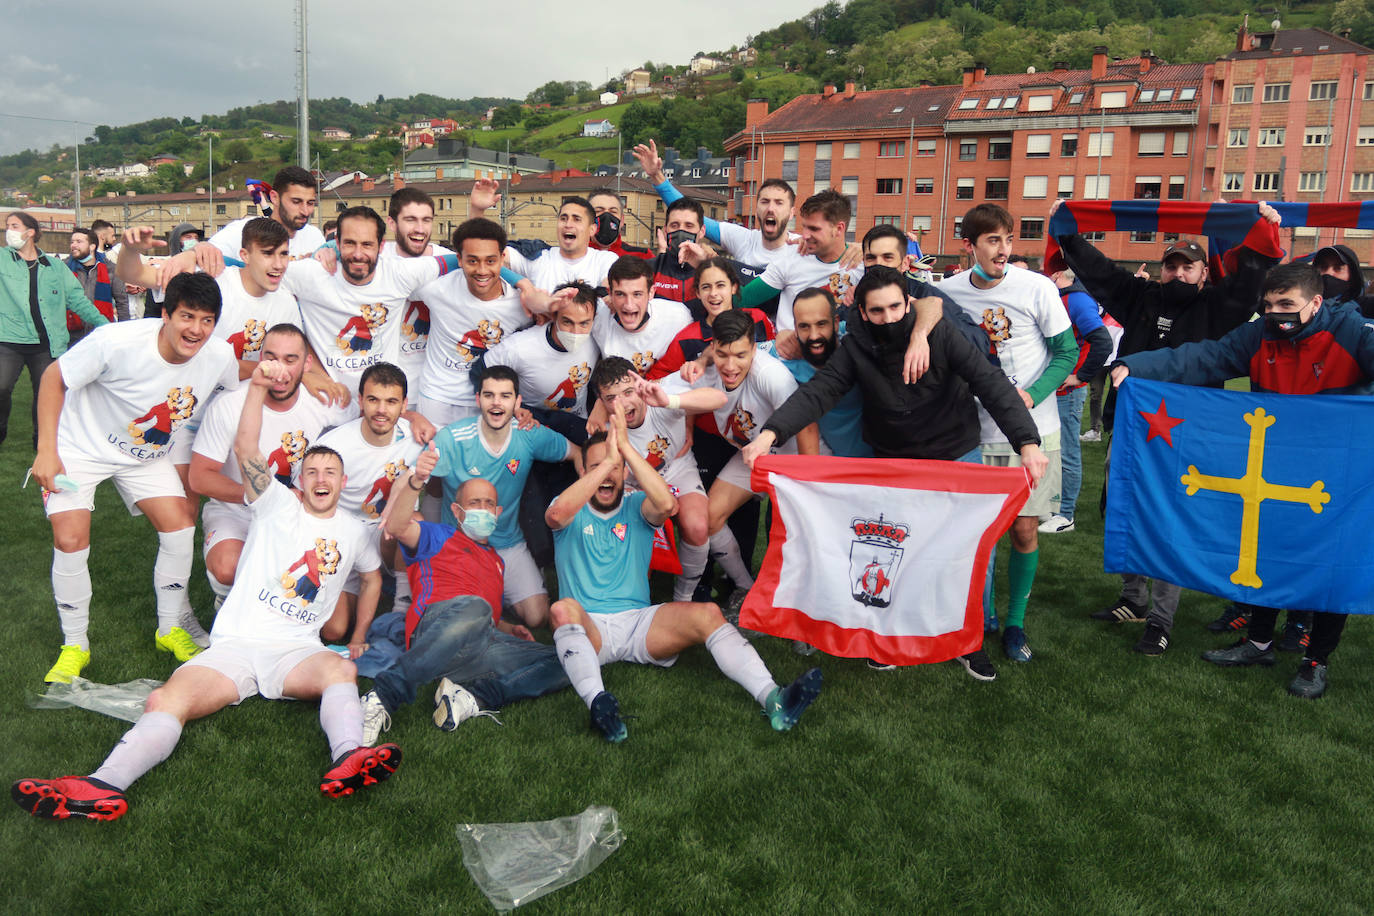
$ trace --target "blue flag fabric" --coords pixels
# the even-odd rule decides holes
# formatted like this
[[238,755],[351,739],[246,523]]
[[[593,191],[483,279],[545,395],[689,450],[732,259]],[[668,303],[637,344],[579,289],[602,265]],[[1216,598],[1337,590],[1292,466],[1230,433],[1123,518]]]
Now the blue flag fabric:
[[1104,543],[1104,567],[1107,572],[1142,574],[1204,592],[1267,607],[1374,614],[1374,399],[1360,396],[1293,396],[1229,391],[1129,378],[1119,392],[1113,438]]

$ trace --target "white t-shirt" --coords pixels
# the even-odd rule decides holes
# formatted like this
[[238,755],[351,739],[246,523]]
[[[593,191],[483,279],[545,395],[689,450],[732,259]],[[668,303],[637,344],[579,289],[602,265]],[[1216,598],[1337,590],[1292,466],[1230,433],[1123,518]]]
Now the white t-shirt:
[[409,421],[399,418],[390,442],[383,446],[372,446],[362,436],[363,419],[359,418],[332,429],[319,438],[316,444],[330,447],[342,456],[347,481],[339,502],[339,508],[359,517],[375,529],[392,493],[392,486],[412,468],[423,447],[412,439]]
[[506,252],[511,270],[529,279],[537,288],[552,293],[558,286],[575,281],[581,281],[594,288],[604,283],[609,268],[620,257],[615,252],[589,248],[583,257],[575,259],[565,258],[557,247],[545,250],[536,259],[528,259],[512,248],[507,247]]
[[[249,220],[257,217],[245,217],[228,223],[207,241],[218,248],[225,257],[239,259],[242,251],[242,230]],[[315,251],[326,244],[323,233],[312,224],[307,224],[289,238],[288,253],[293,261],[312,257]]]
[[58,454],[121,466],[137,465],[164,457],[174,432],[197,419],[212,395],[217,391],[238,386],[238,366],[229,343],[213,338],[206,340],[194,357],[178,365],[163,360],[156,344],[164,322],[158,318],[100,325],[58,359],[67,391],[58,426]]
[[500,296],[492,300],[481,300],[472,294],[464,274],[455,272],[427,285],[417,293],[430,307],[430,343],[426,348],[426,361],[423,393],[426,397],[452,405],[474,406],[476,402],[469,375],[473,363],[485,352],[516,331],[531,326],[532,320],[521,304],[519,292],[502,282]]
[[683,303],[654,297],[648,304],[648,316],[637,330],[631,331],[624,328],[606,306],[598,307],[593,324],[592,339],[599,346],[602,356],[619,356],[629,360],[640,374],[646,373],[668,350],[670,344],[680,331],[692,322],[691,314]]
[[792,308],[796,296],[805,289],[816,287],[829,288],[837,301],[841,301],[862,276],[863,268],[841,271],[836,262],[825,262],[813,255],[801,256],[795,246],[787,246],[787,253],[770,261],[760,279],[766,284],[780,291],[776,324],[778,332],[795,329]]
[[251,296],[243,286],[241,268],[229,267],[216,279],[222,294],[222,308],[214,333],[217,338],[229,341],[238,360],[260,361],[262,343],[267,330],[281,322],[301,327],[300,312],[295,299],[291,293],[281,288],[258,297]]
[[[423,387],[423,373],[426,361],[425,354],[431,319],[428,305],[417,291],[406,304],[402,315],[399,366],[407,376],[409,400],[414,403]],[[411,258],[400,251],[394,240],[387,240],[382,246],[381,257]],[[424,256],[436,256],[454,253],[443,246],[431,242]]]
[[[263,408],[259,448],[276,480],[293,487],[303,454],[325,429],[346,421],[348,414],[344,409],[324,405],[301,387],[293,405],[285,411],[274,410],[267,406]],[[242,482],[239,464],[233,453],[233,446],[249,387],[245,384],[216,398],[207,409],[194,441],[193,451],[221,464],[223,474],[238,483]]]
[[329,375],[356,394],[363,371],[380,361],[399,365],[402,317],[411,294],[440,275],[445,268],[441,260],[429,257],[412,259],[380,258],[372,279],[364,285],[354,285],[345,278],[342,263],[331,276],[316,260],[294,262],[285,273],[282,286],[297,297],[306,335]]
[[252,518],[232,588],[215,618],[211,636],[212,643],[221,639],[247,639],[287,644],[318,641],[320,630],[331,615],[351,570],[366,573],[381,567],[374,535],[363,523],[338,508],[330,519],[309,515],[294,492],[274,481],[249,507]]
[[796,380],[782,362],[762,351],[756,351],[751,367],[741,383],[732,390],[726,390],[713,364],[709,366],[703,375],[692,384],[692,388],[716,388],[726,392],[727,404],[707,415],[714,421],[715,432],[740,450],[755,439],[772,414],[798,387]]
[[[695,470],[695,457],[690,451],[682,457],[677,457],[686,442],[687,414],[685,410],[645,405],[646,416],[640,426],[627,431],[630,444],[667,481],[672,483],[678,480],[681,466],[690,464]],[[688,389],[686,385],[675,377],[662,382],[664,388],[672,395]],[[628,478],[638,486],[631,471],[627,468]]]
[[487,352],[485,362],[487,367],[506,366],[517,372],[522,403],[525,407],[566,411],[584,419],[587,415],[585,390],[592,369],[600,357],[600,352],[594,340],[586,340],[575,354],[556,348],[548,338],[551,325],[531,327],[510,336]]
[[766,249],[761,231],[721,221],[718,225],[721,244],[733,259],[745,264],[765,267],[777,260],[787,256],[789,251],[796,254],[796,245],[784,244],[774,249]]
[[[977,323],[981,325],[995,346],[1003,371],[1014,386],[1024,390],[1043,373],[1051,358],[1046,341],[1072,328],[1056,285],[1044,275],[1009,265],[1002,281],[989,290],[980,289],[972,284],[973,271],[965,271],[940,281],[936,286],[952,298]],[[1057,400],[1048,396],[1030,411],[1046,449],[1055,449],[1060,426]],[[1005,435],[980,404],[981,440],[984,445],[1008,444]]]

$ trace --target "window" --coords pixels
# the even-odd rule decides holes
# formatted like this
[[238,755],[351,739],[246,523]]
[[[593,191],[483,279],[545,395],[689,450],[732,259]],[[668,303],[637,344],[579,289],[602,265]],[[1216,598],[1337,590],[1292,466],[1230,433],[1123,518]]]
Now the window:
[[1001,106],[1002,100],[1002,96],[994,97],[989,99],[986,105],[986,110],[996,110]]
[[859,180],[857,176],[851,176],[842,178],[840,188],[841,194],[848,196],[858,195],[859,191]]
[[1233,104],[1249,103],[1253,102],[1254,92],[1254,87],[1252,83],[1248,85],[1237,85],[1233,87],[1233,95],[1232,100]]
[[861,153],[861,144],[858,142],[845,142],[843,149],[843,159],[856,159],[860,157]]
[[1374,82],[1365,82],[1363,85],[1363,91],[1362,96],[1363,100],[1374,100]]
[[1134,194],[1135,199],[1159,199],[1161,195],[1162,179],[1157,176],[1141,176],[1136,179]]
[[1169,179],[1168,199],[1173,200],[1181,200],[1185,199],[1185,178],[1182,176],[1174,176]]
[[1163,243],[1167,245],[1175,243],[1180,239],[1180,233],[1164,233],[1162,237]]
[[1012,141],[1012,137],[995,137],[989,139],[988,154],[988,160],[1009,160],[1011,157]]
[[[784,159],[781,165],[781,178],[788,181],[793,181],[797,180],[798,176],[799,163],[795,159],[791,160]],[[671,174],[668,171],[664,174]]]
[[922,139],[916,141],[916,156],[935,156],[937,141],[934,139]]
[[1076,157],[1078,148],[1078,134],[1064,134],[1061,139],[1061,149],[1060,156],[1067,158]]
[[1358,146],[1370,146],[1374,145],[1374,126],[1363,126],[1358,129],[1356,144]]
[[246,214],[249,216],[256,216],[258,213],[258,206],[250,204],[246,206]]
[[1104,231],[1082,232],[1081,234],[1084,240],[1091,242],[1098,242],[1105,241],[1106,235]]
[[1249,142],[1249,132],[1248,128],[1230,128],[1228,134],[1227,147],[1241,147],[1248,146]]
[[1263,102],[1288,102],[1290,95],[1290,83],[1273,83],[1264,85],[1263,96]]
[[1318,81],[1310,84],[1309,100],[1335,100],[1337,93],[1337,81]]
[[1155,239],[1155,233],[1152,231],[1132,231],[1130,234],[1130,241],[1134,243],[1152,243]]
[[1027,111],[1033,112],[1042,111],[1052,111],[1054,98],[1053,95],[1034,95],[1027,98]]
[[1052,140],[1052,134],[1034,134],[1027,137],[1026,157],[1031,158],[1045,158],[1050,155]]
[[1074,176],[1068,175],[1066,176],[1060,176],[1058,179],[1056,197],[1066,199],[1073,197],[1074,181]]
[[1138,155],[1144,157],[1164,156],[1167,135],[1163,132],[1144,132],[1139,135]]
[[971,140],[961,140],[959,144],[959,160],[964,161],[970,161],[976,159],[978,142],[975,138]]
[[832,144],[827,142],[817,142],[815,146],[814,160],[819,161],[829,161],[832,156]]
[[1071,94],[1070,101],[1071,106],[1079,104],[1083,101],[1084,96],[1084,92],[1075,92]]
[[920,232],[929,232],[932,228],[932,217],[928,216],[913,216],[911,229]]
[[169,207],[168,210],[169,215],[176,216],[180,215],[180,207]]
[[831,161],[827,158],[813,163],[813,179],[828,181],[831,175]]
[[799,144],[795,143],[784,143],[782,157],[783,161],[797,161],[799,157]]
[[1254,177],[1253,188],[1254,192],[1273,192],[1279,190],[1279,181],[1280,173],[1276,172],[1257,172]]
[[1016,95],[1008,96],[1004,101],[1002,107],[1005,110],[1014,110],[1019,103],[1020,97]]
[[1301,172],[1298,190],[1304,192],[1320,192],[1325,190],[1325,172]]
[[1031,240],[1042,239],[1044,236],[1044,220],[1039,218],[1028,218],[1020,220],[1019,233],[1019,238],[1025,240]]
[[1179,131],[1173,135],[1173,141],[1172,154],[1175,156],[1188,156],[1190,135],[1186,132]]
[[227,213],[227,209],[226,205],[222,204],[216,204],[216,215],[224,215]]
[[1105,91],[1101,93],[1099,107],[1104,109],[1115,108],[1125,108],[1127,101],[1127,93],[1124,89],[1114,91]]
[[886,141],[879,144],[879,157],[901,157],[905,155],[905,141]]
[[955,218],[953,222],[953,234],[954,238],[962,238],[962,216]]
[[1159,102],[1168,102],[1173,100],[1175,90],[1171,88],[1164,89],[1160,89],[1155,99]]
[[1243,187],[1244,173],[1236,172],[1229,172],[1224,174],[1223,183],[1223,191],[1227,193],[1239,193],[1243,191]]
[[1151,89],[1147,90],[1142,90],[1139,94],[1138,101],[1142,103],[1154,102],[1155,90]]
[[1363,173],[1355,173],[1352,175],[1351,188],[1351,192],[1365,192],[1374,191],[1374,173],[1368,172]]
[[1197,90],[1193,87],[1181,89],[1178,97],[1180,101],[1191,101],[1195,99]]
[[1009,179],[1002,178],[992,179],[986,179],[985,188],[985,200],[1007,200],[1009,193]]
[[934,178],[917,178],[913,180],[913,194],[933,194],[934,186]]
[[1284,145],[1286,134],[1286,128],[1261,128],[1258,133],[1258,146],[1265,147],[1280,146]]
[[1100,176],[1084,176],[1084,199],[1110,199],[1110,174]]
[[1304,132],[1304,146],[1325,146],[1330,144],[1330,129],[1326,127],[1308,127]]
[[971,110],[976,108],[979,100],[976,98],[967,98],[960,101],[958,108],[961,110]]
[[974,178],[957,178],[955,200],[972,200],[974,197]]
[[1089,157],[1112,156],[1114,147],[1114,134],[1108,133],[1094,133],[1089,135],[1088,149],[1086,155]]
[[819,193],[822,191],[830,189],[830,183],[828,180],[818,179],[814,179],[813,184],[813,193]]
[[1025,176],[1024,180],[1022,197],[1027,198],[1031,198],[1042,199],[1047,197],[1048,191],[1048,176]]
[[876,194],[883,195],[902,194],[902,179],[896,178],[879,178],[876,182]]
[[902,219],[899,215],[882,215],[874,218],[874,225],[890,225],[900,227]]

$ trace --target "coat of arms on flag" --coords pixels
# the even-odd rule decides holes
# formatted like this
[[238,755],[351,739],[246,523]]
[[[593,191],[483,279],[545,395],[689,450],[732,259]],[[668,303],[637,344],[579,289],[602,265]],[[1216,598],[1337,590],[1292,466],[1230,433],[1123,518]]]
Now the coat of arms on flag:
[[974,650],[982,641],[982,598],[984,577],[993,544],[1009,528],[1029,494],[1029,482],[1020,468],[998,469],[951,461],[875,460],[800,456],[765,456],[755,463],[752,484],[773,499],[773,519],[768,550],[757,580],[741,610],[741,626],[810,643],[828,654],[904,664],[943,661]]

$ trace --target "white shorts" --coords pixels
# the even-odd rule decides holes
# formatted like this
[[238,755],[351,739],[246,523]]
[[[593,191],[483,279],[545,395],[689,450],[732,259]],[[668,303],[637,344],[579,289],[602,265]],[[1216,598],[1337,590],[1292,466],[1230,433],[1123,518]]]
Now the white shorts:
[[43,492],[44,510],[48,516],[71,510],[94,511],[94,495],[99,483],[112,478],[131,515],[141,515],[135,504],[145,499],[164,497],[185,498],[184,488],[172,462],[165,457],[135,465],[116,465],[79,458],[63,459],[66,475],[77,483],[78,489],[74,491]]
[[664,478],[672,489],[675,496],[680,496],[692,493],[706,494],[702,481],[694,460],[687,456],[683,458],[670,464]]
[[[1062,473],[1061,454],[1059,449],[1051,449],[1044,452],[1049,462],[1046,472],[1038,486],[1031,490],[1029,498],[1018,514],[1021,516],[1049,517],[1060,492]],[[1022,467],[1022,461],[1018,454],[989,454],[985,451],[982,456],[982,464],[991,467]]]
[[198,428],[198,424],[196,428],[180,427],[173,433],[170,444],[168,456],[174,465],[185,466],[190,465],[195,436]]
[[284,699],[284,682],[291,671],[308,658],[321,653],[334,654],[317,641],[313,643],[296,642],[283,644],[266,641],[229,638],[213,641],[210,647],[182,665],[208,668],[227,677],[235,683],[239,694],[239,702],[258,693],[267,699]]
[[716,480],[725,482],[747,491],[754,492],[751,482],[751,470],[744,461],[741,453],[737,452],[727,462],[717,475]]
[[207,500],[202,511],[203,545],[203,557],[207,557],[213,547],[227,540],[245,541],[251,519],[251,511],[247,505],[236,506],[216,500]]
[[505,564],[503,587],[503,601],[506,606],[513,606],[531,597],[547,594],[543,577],[526,544],[523,540],[517,544],[496,549]]
[[459,420],[478,415],[479,411],[476,405],[456,405],[431,398],[421,393],[418,400],[418,411],[437,428],[441,428]]
[[677,655],[662,659],[654,659],[647,650],[647,636],[657,612],[662,605],[657,604],[646,607],[613,613],[588,613],[601,638],[601,647],[598,653],[598,663],[604,665],[623,660],[638,663],[669,667],[675,663]]

